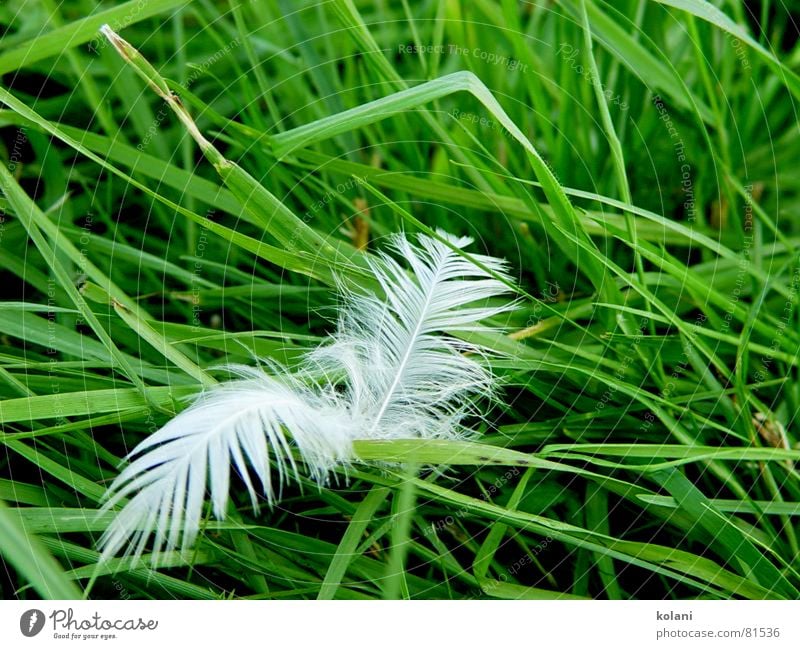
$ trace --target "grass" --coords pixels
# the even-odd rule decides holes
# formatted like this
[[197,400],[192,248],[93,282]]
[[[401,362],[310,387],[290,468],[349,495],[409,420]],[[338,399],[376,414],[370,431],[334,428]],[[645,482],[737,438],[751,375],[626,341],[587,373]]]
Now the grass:
[[[797,101],[800,97],[798,27],[782,3],[698,0],[514,2],[225,2],[220,0],[107,3],[9,0],[0,7],[0,215],[0,331],[0,550],[4,598],[359,598],[700,598],[795,599],[800,597],[798,387],[800,244]],[[507,258],[520,284],[520,306],[503,334],[485,334],[481,342],[505,354],[494,366],[506,384],[501,404],[486,404],[488,424],[477,442],[357,442],[360,464],[326,489],[309,482],[286,491],[278,508],[255,514],[240,489],[226,521],[209,519],[193,553],[156,556],[154,569],[118,560],[99,567],[95,545],[109,518],[96,515],[106,486],[129,449],[180,409],[185,398],[220,379],[219,364],[274,359],[289,363],[330,329],[337,281],[372,287],[366,257],[392,231],[429,232],[438,227],[477,238],[473,250]],[[142,53],[121,57],[97,30],[106,22]]]

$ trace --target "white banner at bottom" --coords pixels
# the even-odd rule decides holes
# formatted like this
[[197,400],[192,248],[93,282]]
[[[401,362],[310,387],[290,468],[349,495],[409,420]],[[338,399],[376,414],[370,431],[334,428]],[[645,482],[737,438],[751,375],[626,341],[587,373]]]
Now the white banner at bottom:
[[452,647],[497,647],[512,644],[516,647],[566,646],[633,647],[763,647],[767,648],[800,647],[800,602],[689,601],[651,602],[484,601],[337,602],[289,601],[104,601],[54,602],[32,601],[0,601],[0,647],[111,647],[115,649],[171,646],[233,649],[250,646],[349,648],[367,646],[379,649],[398,647],[427,647],[437,643]]

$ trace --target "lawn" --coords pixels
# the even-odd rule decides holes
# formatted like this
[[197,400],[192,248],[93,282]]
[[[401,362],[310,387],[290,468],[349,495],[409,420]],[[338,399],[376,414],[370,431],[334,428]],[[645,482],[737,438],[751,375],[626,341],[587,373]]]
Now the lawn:
[[[800,386],[800,139],[796,103],[800,96],[799,15],[781,2],[729,0],[403,0],[399,2],[352,0],[128,0],[4,0],[0,8],[0,587],[4,599],[399,599],[800,599]],[[204,405],[223,394],[226,417],[245,407],[232,401],[231,364],[261,383],[249,397],[271,413],[280,399],[301,398],[270,425],[261,419],[227,449],[200,447],[188,479],[169,468],[164,434],[149,446],[159,459],[142,465],[140,444],[159,430],[182,437],[222,415]],[[161,513],[132,519],[134,530],[109,547],[108,534],[144,483],[119,491],[126,475],[155,478]],[[437,254],[449,258],[455,275],[426,297],[425,287]],[[245,435],[269,441],[267,454],[247,444]],[[394,344],[398,362],[384,365],[383,348]],[[412,342],[384,334],[388,320]],[[357,397],[389,394],[378,408]],[[191,455],[176,446],[175,466]],[[310,370],[322,358],[323,379]]]

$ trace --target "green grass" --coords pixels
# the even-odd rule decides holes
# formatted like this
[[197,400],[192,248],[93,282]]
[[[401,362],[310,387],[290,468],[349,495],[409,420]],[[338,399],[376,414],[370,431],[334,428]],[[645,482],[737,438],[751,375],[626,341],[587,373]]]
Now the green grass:
[[[796,20],[779,2],[592,0],[368,3],[354,0],[291,2],[199,0],[114,3],[9,0],[0,7],[0,271],[3,279],[0,311],[0,589],[4,597],[178,598],[800,598],[800,473],[798,357],[800,350],[800,178],[797,174],[800,48]],[[373,287],[366,257],[393,231],[430,232],[437,228],[477,238],[471,250],[507,258],[520,285],[520,304],[504,334],[485,334],[479,341],[503,354],[493,367],[506,383],[500,404],[485,403],[488,424],[477,442],[358,441],[359,464],[323,490],[310,481],[286,490],[278,508],[253,513],[244,490],[234,488],[230,515],[223,523],[209,517],[193,553],[156,556],[154,568],[120,560],[99,566],[95,544],[110,518],[96,511],[126,452],[180,409],[186,397],[221,379],[219,364],[274,359],[289,364],[330,330],[338,282]],[[122,58],[97,31],[106,22],[142,53]]]

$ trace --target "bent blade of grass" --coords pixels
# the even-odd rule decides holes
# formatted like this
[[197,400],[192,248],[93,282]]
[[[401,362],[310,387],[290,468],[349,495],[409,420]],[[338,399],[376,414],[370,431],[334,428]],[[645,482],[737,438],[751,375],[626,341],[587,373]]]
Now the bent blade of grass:
[[[396,71],[376,41],[372,33],[365,23],[353,1],[349,0],[333,0],[332,5],[346,29],[348,34],[359,48],[367,63],[390,87],[400,91],[409,87],[404,78]],[[423,120],[436,136],[447,145],[450,152],[453,157],[463,163],[469,162],[470,156],[453,140],[448,132],[440,123],[436,115],[423,107],[418,110]],[[468,169],[467,173],[472,184],[480,191],[491,191],[491,185],[483,175]]]
[[[511,119],[489,90],[477,76],[467,71],[459,71],[379,99],[270,137],[275,155],[280,159],[305,146],[385,119],[458,92],[467,92],[477,99],[489,112],[523,148],[553,210],[554,221],[572,233],[587,245],[594,246],[569,200],[554,175],[538,151]],[[621,296],[609,277],[593,259],[582,258],[579,265],[577,250],[565,241],[546,218],[543,224],[548,232],[573,262],[581,268],[598,291],[610,301],[616,303],[621,301]]]
[[[691,227],[679,221],[665,217],[649,210],[594,192],[568,187],[561,187],[568,196],[593,201],[619,209],[623,212],[642,217],[653,224],[654,230],[661,233],[662,239],[658,240],[663,243],[674,243],[674,241],[663,238],[671,235],[691,245],[696,244],[729,260],[738,262],[740,258],[738,254],[718,240],[724,233],[703,230],[693,225]],[[612,224],[613,219],[609,219],[609,215],[604,212],[590,212],[582,210],[586,215],[591,217],[601,228],[605,229],[605,224]],[[540,187],[541,183],[527,179],[514,176],[504,176],[524,184]],[[496,173],[489,170],[483,170],[487,173]],[[758,268],[747,272],[758,272]],[[759,206],[754,202],[754,209]]]

